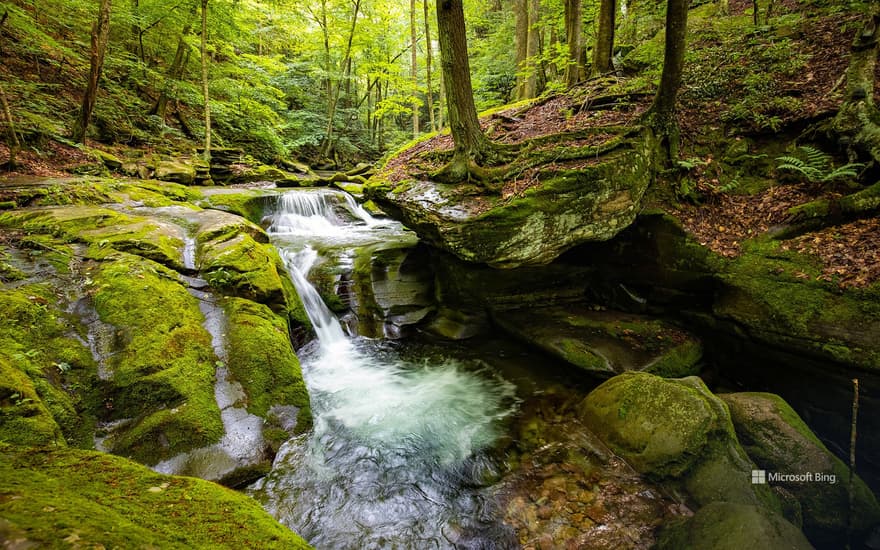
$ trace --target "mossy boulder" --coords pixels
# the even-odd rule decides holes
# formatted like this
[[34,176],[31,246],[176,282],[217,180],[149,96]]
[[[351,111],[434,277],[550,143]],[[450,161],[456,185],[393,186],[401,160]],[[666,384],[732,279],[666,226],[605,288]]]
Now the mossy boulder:
[[203,191],[203,196],[195,203],[206,209],[214,209],[232,213],[242,217],[258,225],[262,222],[265,210],[271,205],[277,196],[277,192],[259,189],[207,189]]
[[725,404],[710,392],[699,378],[666,379],[647,373],[624,373],[608,380],[591,392],[578,407],[585,424],[617,454],[626,460],[639,472],[659,481],[666,481],[683,487],[698,505],[721,501],[760,505],[775,511],[780,507],[767,486],[751,485],[751,464],[738,442]]
[[272,304],[279,308],[284,309],[286,305],[285,284],[282,279],[287,277],[283,263],[276,250],[270,245],[258,242],[247,233],[221,233],[217,238],[203,242],[199,248],[199,264],[206,280],[215,288],[225,293],[250,299],[261,303]]
[[[804,481],[769,481],[775,486],[781,487],[796,498],[802,509],[804,532],[818,546],[827,546],[846,539],[849,530],[863,534],[880,523],[880,507],[875,497],[862,480],[857,477],[853,480],[853,500],[850,506],[848,467],[827,449],[791,407],[779,396],[768,393],[735,393],[718,396],[727,403],[739,440],[750,457],[761,469],[780,474],[808,474],[812,479]],[[847,518],[846,510],[853,510],[853,518]]]
[[724,502],[714,502],[703,507],[687,520],[663,528],[654,548],[658,550],[727,550],[762,549],[811,550],[813,547],[798,528],[778,515],[767,514],[765,510],[757,506]]
[[71,449],[40,449],[0,444],[0,482],[4,496],[0,501],[0,537],[15,548],[72,546],[94,548],[258,548],[307,549],[309,545],[296,534],[277,522],[252,499],[213,483],[193,478],[162,475],[120,457],[96,452]]
[[496,316],[496,323],[514,336],[596,376],[608,377],[630,370],[650,372],[664,377],[680,377],[697,374],[702,356],[702,347],[698,339],[684,331],[662,321],[637,315],[608,311],[598,311],[578,305],[569,305],[507,312]]
[[274,405],[297,407],[297,426],[295,431],[300,432],[311,426],[311,413],[308,393],[303,380],[299,362],[291,346],[288,321],[264,305],[238,298],[231,298],[226,302],[225,309],[228,321],[227,334],[227,349],[228,367],[234,379],[240,383],[248,397],[247,411],[266,418]]
[[194,165],[180,160],[164,160],[157,163],[154,175],[155,179],[177,183],[184,185],[192,185],[195,181],[196,173],[196,169]]
[[[650,181],[649,155],[643,140],[635,139],[629,147],[571,169],[553,163],[541,164],[535,177],[540,183],[523,191],[509,196],[484,195],[474,198],[475,189],[469,184],[448,185],[425,181],[407,180],[393,184],[383,179],[382,174],[375,176],[365,188],[366,195],[390,215],[412,229],[425,241],[466,261],[484,263],[503,268],[548,263],[573,246],[586,242],[608,240],[631,224],[639,211],[642,197]],[[541,151],[551,156],[552,151]]]
[[202,325],[204,320],[197,300],[179,283],[177,274],[152,261],[126,254],[118,253],[89,268],[95,307],[102,321],[116,327],[118,348],[109,361],[106,406],[109,419],[132,418],[131,422],[114,434],[110,441],[111,451],[151,464],[188,450],[216,442],[222,434],[220,412],[214,397],[213,386],[216,359],[211,344],[211,337]]

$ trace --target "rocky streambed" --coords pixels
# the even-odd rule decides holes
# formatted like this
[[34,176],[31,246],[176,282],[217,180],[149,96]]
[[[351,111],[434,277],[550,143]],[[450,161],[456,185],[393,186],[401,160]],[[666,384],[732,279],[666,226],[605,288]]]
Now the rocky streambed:
[[[151,527],[137,533],[144,544],[235,545],[238,536],[266,547],[306,544],[266,515],[255,501],[206,483],[153,473],[135,461],[168,473],[196,475],[239,488],[264,478],[249,490],[280,521],[301,530],[289,512],[305,490],[281,481],[280,468],[292,468],[318,489],[348,486],[329,469],[309,470],[307,439],[342,442],[321,411],[340,411],[327,396],[343,390],[371,402],[423,372],[440,377],[448,358],[458,362],[455,388],[504,387],[487,436],[478,446],[442,459],[413,497],[430,507],[451,497],[464,518],[444,515],[440,524],[412,529],[444,548],[490,543],[501,548],[712,548],[724,540],[738,547],[838,547],[841,540],[870,540],[880,514],[871,486],[875,484],[877,316],[874,290],[841,291],[796,275],[811,266],[759,239],[738,260],[719,259],[688,238],[669,215],[647,212],[609,243],[561,244],[540,264],[501,270],[467,262],[423,244],[408,231],[370,241],[313,245],[316,256],[304,276],[346,334],[380,344],[375,356],[407,355],[406,365],[372,371],[370,384],[330,391],[310,380],[317,327],[302,292],[292,285],[290,260],[265,231],[283,205],[273,189],[196,189],[166,182],[88,179],[23,183],[6,194],[27,196],[28,206],[1,213],[0,422],[3,534],[12,541],[41,542],[72,536],[87,542],[127,544],[128,517],[144,517]],[[863,388],[859,462],[866,480],[850,481],[845,456],[851,398],[848,381],[858,375]],[[360,541],[416,547],[420,539],[375,527],[409,512],[374,503],[373,523],[360,528]],[[335,224],[363,224],[349,196],[321,191]],[[824,473],[823,483],[781,482],[753,484],[753,471]],[[346,435],[346,448],[375,463],[380,449]],[[310,531],[333,524],[317,519],[304,525],[311,540],[335,541],[335,533]],[[332,517],[323,498],[308,513]],[[191,514],[204,528],[192,531],[180,517]],[[94,501],[85,520],[77,510],[83,498]],[[32,472],[33,483],[20,479],[19,471]],[[68,479],[60,473],[71,467],[80,473]],[[154,518],[143,509],[170,511]]]

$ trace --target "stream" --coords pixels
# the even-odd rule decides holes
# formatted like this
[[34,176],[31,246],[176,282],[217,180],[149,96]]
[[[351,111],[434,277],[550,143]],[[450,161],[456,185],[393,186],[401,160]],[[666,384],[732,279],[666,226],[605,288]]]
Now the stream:
[[488,452],[504,434],[504,422],[519,409],[516,386],[478,359],[455,357],[432,345],[404,346],[389,340],[364,338],[348,332],[327,307],[307,278],[310,268],[329,251],[336,262],[348,264],[354,259],[346,250],[401,238],[407,231],[397,222],[374,219],[345,194],[323,190],[283,193],[270,220],[269,234],[283,257],[318,337],[298,351],[312,406],[315,430],[287,441],[278,452],[271,472],[249,490],[275,517],[319,548],[510,548],[519,546],[512,529],[504,524],[486,490],[500,469]]

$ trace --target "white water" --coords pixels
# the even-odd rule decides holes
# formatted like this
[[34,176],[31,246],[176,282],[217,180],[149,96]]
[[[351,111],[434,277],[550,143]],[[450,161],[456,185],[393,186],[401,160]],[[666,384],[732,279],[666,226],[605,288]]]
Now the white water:
[[481,492],[485,478],[493,472],[492,462],[483,454],[500,436],[500,422],[516,408],[513,386],[474,362],[467,363],[448,358],[421,359],[408,357],[384,342],[348,337],[306,277],[323,244],[348,238],[355,246],[374,242],[402,229],[351,207],[351,197],[293,191],[284,194],[271,221],[270,232],[280,250],[319,338],[299,353],[315,416],[314,432],[290,440],[281,447],[271,473],[251,490],[272,514],[320,548],[450,548],[454,547],[505,548],[516,546],[515,537],[499,522]]

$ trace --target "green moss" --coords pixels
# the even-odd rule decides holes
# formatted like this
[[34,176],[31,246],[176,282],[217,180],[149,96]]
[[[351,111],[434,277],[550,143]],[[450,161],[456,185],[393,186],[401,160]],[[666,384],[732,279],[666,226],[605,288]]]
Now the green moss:
[[297,549],[309,547],[300,537],[275,521],[254,500],[216,484],[192,478],[165,476],[118,457],[89,451],[30,449],[2,445],[0,449],[0,482],[5,496],[0,503],[0,514],[5,520],[0,528],[6,539],[50,547],[68,544],[92,548],[272,548]]
[[158,264],[132,255],[118,253],[88,270],[93,283],[94,303],[102,321],[117,327],[120,348],[110,361],[112,418],[135,417],[136,421],[111,442],[113,451],[131,456],[144,463],[153,463],[183,451],[213,443],[222,435],[222,426],[213,391],[215,357],[211,345],[211,337],[202,326],[203,318],[196,299],[178,283],[176,274]]
[[278,269],[283,269],[281,260],[273,246],[256,242],[250,235],[239,233],[229,240],[206,242],[202,248],[202,262],[201,267],[206,280],[215,288],[223,292],[264,303],[277,305],[283,308],[285,303],[284,286]]
[[[267,306],[238,298],[228,300],[225,307],[228,318],[227,341],[228,366],[233,376],[243,387],[248,397],[247,410],[265,418],[273,405],[292,405],[301,410],[310,411],[309,398],[302,376],[298,360],[291,347],[288,325],[285,319],[272,311]],[[305,418],[308,424],[298,426],[299,432],[311,426],[310,413]]]
[[253,189],[255,190],[244,190],[234,193],[215,193],[209,194],[197,202],[201,207],[214,209],[233,213],[245,218],[252,222],[257,224],[261,223],[265,211],[275,194],[267,191]]
[[656,361],[646,368],[645,371],[666,378],[677,378],[695,375],[699,373],[699,365],[703,355],[703,349],[700,342],[692,340],[688,340],[666,352]]
[[3,371],[0,377],[0,440],[33,444],[56,442],[63,445],[67,441],[76,444],[86,444],[90,441],[88,431],[93,421],[87,415],[81,416],[81,400],[85,397],[96,367],[87,347],[69,334],[76,329],[57,306],[59,298],[49,284],[34,284],[0,291],[0,367]]

